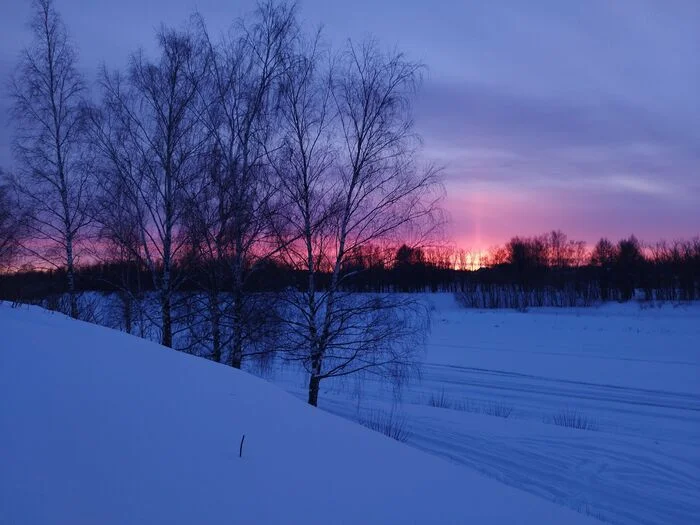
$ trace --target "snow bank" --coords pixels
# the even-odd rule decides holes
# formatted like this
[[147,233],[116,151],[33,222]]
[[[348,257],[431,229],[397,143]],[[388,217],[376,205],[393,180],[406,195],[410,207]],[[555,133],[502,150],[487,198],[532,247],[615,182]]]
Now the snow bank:
[[[11,309],[6,303],[0,308],[0,523],[45,524],[78,524],[339,523],[588,523],[586,517],[398,443],[338,417],[310,407],[272,385],[241,372],[173,351],[122,333],[76,321],[35,308]],[[238,455],[241,435],[246,435],[242,460]]]

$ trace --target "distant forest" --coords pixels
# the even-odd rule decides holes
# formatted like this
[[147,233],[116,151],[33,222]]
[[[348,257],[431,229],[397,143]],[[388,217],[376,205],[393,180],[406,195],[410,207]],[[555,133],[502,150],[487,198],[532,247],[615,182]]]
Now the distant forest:
[[[449,248],[414,248],[405,244],[396,250],[384,249],[379,246],[364,246],[349,258],[344,271],[348,277],[343,284],[343,290],[351,292],[456,292],[465,306],[476,308],[525,308],[533,306],[586,306],[605,301],[628,301],[632,299],[679,302],[700,299],[700,239],[644,245],[634,236],[614,242],[604,238],[591,248],[581,241],[571,241],[560,230],[533,237],[514,237],[506,244],[493,249],[479,261],[468,251]],[[156,291],[149,269],[135,262],[109,262],[80,266],[76,272],[77,291],[128,292],[135,295]],[[34,301],[66,293],[64,272],[60,270],[38,271],[28,270],[0,276],[0,298],[7,300]],[[307,271],[292,267],[283,260],[272,257],[246,264],[246,287],[248,292],[270,292],[288,288],[303,289],[308,281]],[[185,257],[177,263],[178,274],[183,278],[182,291],[195,292],[204,290],[208,272],[196,258]],[[318,272],[318,290],[325,289],[332,276],[329,268]],[[231,288],[231,283],[222,283],[222,291]]]

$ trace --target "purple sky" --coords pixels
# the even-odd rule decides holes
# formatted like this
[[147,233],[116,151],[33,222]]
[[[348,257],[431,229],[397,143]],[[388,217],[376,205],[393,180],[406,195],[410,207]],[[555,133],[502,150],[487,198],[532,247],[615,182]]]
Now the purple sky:
[[[451,235],[459,245],[479,249],[504,241],[514,234],[536,234],[558,227],[573,237],[591,242],[601,235],[617,238],[634,233],[646,240],[695,236],[700,232],[700,2],[696,0],[590,0],[585,2],[501,0],[494,2],[459,0],[432,2],[409,0],[335,2],[326,0],[301,0],[301,17],[312,25],[324,24],[327,39],[338,45],[347,37],[377,36],[387,47],[395,45],[430,68],[416,104],[416,127],[424,139],[426,156],[445,166],[448,211],[452,215]],[[204,15],[213,33],[223,30],[234,18],[252,9],[254,1],[208,0],[121,0],[117,2],[55,0],[80,53],[81,66],[91,82],[102,60],[111,68],[123,66],[129,53],[138,47],[153,48],[153,30],[162,22],[179,26],[195,8]],[[11,0],[0,20],[0,78],[7,78],[19,51],[31,38],[25,26],[29,15],[29,1]],[[0,166],[12,169],[6,92],[0,96]]]

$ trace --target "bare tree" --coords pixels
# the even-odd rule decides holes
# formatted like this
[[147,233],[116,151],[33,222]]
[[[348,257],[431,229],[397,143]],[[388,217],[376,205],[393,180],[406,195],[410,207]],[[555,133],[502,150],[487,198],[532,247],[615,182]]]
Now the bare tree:
[[246,282],[257,263],[277,248],[271,244],[269,222],[275,190],[270,178],[265,154],[274,124],[276,101],[280,76],[285,65],[284,59],[296,30],[295,9],[292,5],[267,2],[259,6],[250,25],[239,21],[218,44],[213,44],[204,31],[210,56],[208,82],[200,85],[200,96],[207,101],[203,121],[210,139],[201,185],[190,201],[188,224],[192,245],[205,270],[209,320],[211,328],[213,359],[239,368],[244,358],[267,350],[250,344],[257,339],[266,303],[260,304],[261,296],[245,293]]
[[352,45],[327,71],[323,66],[325,57],[316,40],[291,59],[282,95],[283,133],[275,164],[288,203],[284,224],[286,238],[291,240],[283,251],[291,265],[307,273],[307,286],[286,295],[287,358],[302,363],[309,375],[308,403],[317,405],[321,380],[364,372],[381,374],[400,382],[413,367],[425,333],[426,318],[417,301],[398,295],[362,295],[343,292],[343,286],[354,276],[349,263],[357,252],[372,243],[394,241],[411,233],[426,233],[419,227],[433,224],[438,184],[436,169],[419,170],[416,166],[416,141],[410,116],[410,97],[419,79],[420,67],[405,60],[401,54],[383,54],[372,41],[358,48]]
[[570,266],[572,258],[571,247],[566,235],[560,230],[553,230],[546,235],[548,267],[553,268],[562,269]]
[[63,23],[50,0],[35,0],[33,6],[34,14],[31,23],[34,39],[33,45],[23,51],[18,68],[11,82],[11,92],[13,99],[12,116],[16,126],[14,150],[20,170],[16,185],[30,214],[27,224],[32,241],[24,246],[37,258],[54,267],[65,269],[70,303],[70,316],[78,317],[78,308],[75,281],[75,267],[80,236],[90,222],[86,207],[90,197],[89,171],[86,167],[83,148],[85,136],[84,83],[76,67],[76,52],[69,40]]
[[97,171],[102,179],[101,187],[106,190],[99,193],[94,200],[93,212],[99,227],[97,233],[97,248],[92,255],[94,259],[113,266],[116,271],[112,273],[108,284],[117,288],[117,296],[121,312],[121,328],[132,334],[136,320],[140,321],[138,327],[142,336],[145,329],[143,316],[139,315],[144,305],[145,296],[142,275],[144,267],[144,256],[139,218],[141,214],[136,208],[139,202],[134,202],[123,178],[112,176],[112,170],[107,163],[106,170]]
[[606,238],[601,238],[595,246],[592,252],[590,260],[590,265],[608,268],[612,266],[617,256],[616,253],[616,249],[612,242]]
[[23,219],[22,212],[13,198],[9,183],[3,171],[0,168],[0,274],[11,269],[14,261],[19,251],[23,233]]
[[111,219],[102,219],[103,226],[112,229],[112,236],[118,239],[119,214],[127,215],[134,223],[139,237],[138,250],[128,241],[123,245],[150,270],[160,306],[161,343],[173,347],[173,299],[184,278],[177,271],[176,262],[186,248],[186,237],[183,231],[183,219],[191,184],[198,174],[203,148],[207,141],[207,135],[201,124],[202,107],[198,98],[199,85],[206,79],[207,59],[202,46],[190,30],[179,31],[163,28],[157,34],[160,53],[158,60],[152,63],[141,51],[133,55],[127,76],[104,72],[101,80],[104,96],[102,108],[93,115],[93,140],[102,160],[102,197],[120,195],[120,199],[106,200],[102,210],[111,212]]

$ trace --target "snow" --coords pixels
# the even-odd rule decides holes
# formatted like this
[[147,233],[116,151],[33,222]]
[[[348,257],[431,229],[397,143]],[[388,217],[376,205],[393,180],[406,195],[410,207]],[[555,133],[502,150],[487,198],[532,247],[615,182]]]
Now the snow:
[[[13,308],[0,303],[0,523],[46,524],[337,523],[570,523],[588,523],[590,518],[397,442],[321,410],[311,408],[275,386],[247,374],[163,347],[116,331],[76,321],[32,307]],[[237,457],[241,435],[245,434],[243,458]],[[435,439],[450,439],[435,428]]]
[[[410,434],[407,444],[468,467],[504,483],[614,524],[700,524],[700,305],[642,307],[635,303],[576,309],[533,308],[527,312],[465,310],[446,294],[425,296],[433,306],[432,330],[420,380],[409,386],[398,401],[386,386],[369,380],[358,393],[353,382],[321,384],[320,407],[349,419],[361,420],[371,410],[397,411],[405,418]],[[563,428],[552,424],[552,417],[564,410],[578,411],[596,425],[597,431]],[[305,395],[301,376],[288,370],[278,370],[273,380],[301,398]],[[452,406],[448,409],[431,406],[431,398],[443,395]],[[508,419],[487,414],[498,406],[513,409]]]

